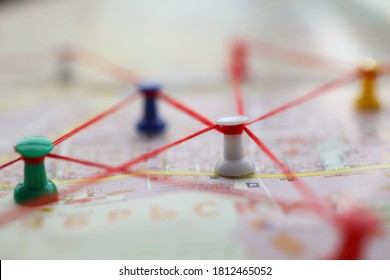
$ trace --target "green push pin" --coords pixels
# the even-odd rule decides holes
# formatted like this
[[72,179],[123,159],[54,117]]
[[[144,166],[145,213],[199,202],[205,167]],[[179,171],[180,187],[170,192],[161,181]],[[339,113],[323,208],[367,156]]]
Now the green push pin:
[[27,206],[37,206],[53,202],[58,200],[58,192],[56,186],[52,181],[47,179],[44,162],[45,157],[53,148],[52,142],[44,137],[35,136],[33,137],[25,138],[18,142],[15,148],[16,152],[20,153],[25,164],[24,169],[24,180],[17,185],[14,192],[14,199],[19,204]]

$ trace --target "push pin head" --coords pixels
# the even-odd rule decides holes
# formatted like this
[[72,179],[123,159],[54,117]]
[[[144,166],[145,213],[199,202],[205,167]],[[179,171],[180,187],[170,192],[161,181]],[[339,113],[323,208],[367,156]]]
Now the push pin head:
[[142,119],[137,123],[137,128],[140,133],[148,136],[152,136],[160,134],[164,132],[166,125],[164,121],[160,118],[158,114],[157,103],[157,97],[159,92],[161,88],[160,84],[156,83],[142,83],[138,85],[138,90],[143,94],[144,98],[144,110]]
[[236,116],[231,116],[223,117],[217,120],[216,123],[218,125],[217,130],[223,133],[224,134],[233,135],[242,134],[244,125],[247,121],[248,117],[240,115]]
[[381,70],[382,68],[380,64],[372,58],[367,57],[369,58],[364,58],[359,64],[359,71],[363,74],[361,75],[374,74],[378,74]]
[[50,153],[53,148],[53,145],[51,141],[46,138],[38,136],[34,136],[34,137],[25,138],[18,142],[16,146],[15,147],[15,151],[19,153],[23,158],[28,159],[34,159],[41,158],[45,156],[49,153]]
[[17,203],[27,206],[36,206],[41,205],[55,201],[58,199],[58,192],[54,183],[47,179],[44,163],[45,156],[53,149],[53,145],[51,141],[43,137],[36,136],[23,139],[16,145],[15,150],[20,153],[25,163],[24,170],[24,180],[17,185],[14,192],[14,198]]
[[248,119],[246,116],[230,116],[228,117],[221,118],[216,121],[217,125],[219,125],[218,130],[224,134],[224,151],[223,158],[216,163],[214,170],[216,174],[223,176],[240,176],[249,174],[255,172],[255,167],[254,163],[244,156],[244,149],[242,139],[242,134],[244,125]]
[[241,115],[236,115],[238,116],[231,116],[223,117],[217,120],[216,123],[221,126],[235,126],[245,124],[249,117]]

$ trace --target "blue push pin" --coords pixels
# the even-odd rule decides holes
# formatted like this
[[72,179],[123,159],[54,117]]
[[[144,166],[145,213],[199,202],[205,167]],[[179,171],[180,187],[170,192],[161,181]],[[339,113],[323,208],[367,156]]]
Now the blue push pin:
[[160,84],[147,82],[148,83],[141,83],[138,85],[138,89],[144,96],[144,113],[142,119],[138,122],[137,127],[138,131],[144,135],[153,136],[164,132],[166,125],[164,121],[158,116],[157,103],[157,96],[161,88]]

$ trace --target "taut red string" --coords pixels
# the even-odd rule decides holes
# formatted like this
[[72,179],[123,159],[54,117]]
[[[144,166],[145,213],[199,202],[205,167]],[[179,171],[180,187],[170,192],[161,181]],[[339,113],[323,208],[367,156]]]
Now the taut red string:
[[381,222],[375,214],[366,210],[360,209],[352,209],[338,215],[339,228],[341,232],[341,241],[338,250],[335,255],[331,256],[331,259],[346,260],[355,260],[362,259],[365,248],[369,240],[369,238],[379,233],[382,229]]
[[243,133],[243,128],[244,130],[245,125],[241,124],[239,125],[229,126],[225,126],[217,125],[216,130],[224,134],[231,135],[238,135]]
[[353,209],[337,215],[310,190],[302,181],[298,180],[288,167],[269,150],[259,138],[254,135],[252,131],[245,127],[244,129],[249,136],[262,150],[282,171],[287,177],[293,178],[292,183],[296,188],[304,197],[307,202],[309,207],[323,218],[336,224],[341,231],[341,243],[340,248],[334,256],[331,256],[332,259],[361,259],[364,248],[368,240],[380,227],[380,220],[372,213],[359,209]]
[[[104,173],[91,178],[88,178],[84,181],[75,185],[67,190],[67,193],[72,192],[77,192],[81,190],[90,184],[96,183],[102,180],[106,177],[116,172],[124,171],[138,163],[139,163],[157,155],[166,150],[170,148],[180,144],[215,128],[216,125],[211,126],[196,132],[188,136],[150,152],[142,155],[137,158],[116,167],[111,168],[105,171]],[[13,221],[26,215],[36,210],[38,208],[29,208],[18,206],[6,212],[0,214],[0,228],[8,223]],[[36,202],[45,201],[46,197],[47,196],[37,197]],[[146,174],[141,172],[132,172],[137,176],[146,176]]]
[[332,218],[330,214],[331,213],[329,207],[320,199],[300,180],[295,176],[292,172],[280,159],[276,157],[268,147],[249,129],[245,126],[244,130],[248,135],[260,148],[274,163],[286,176],[293,179],[291,182],[302,195],[308,201],[308,205],[318,214],[322,217],[327,219]]
[[333,89],[343,86],[356,80],[360,77],[355,71],[354,73],[344,76],[340,78],[327,83],[312,91],[300,97],[281,106],[261,116],[247,123],[249,125],[265,119],[291,108],[315,98],[329,92]]
[[147,153],[140,156],[136,158],[117,167],[114,167],[113,171],[122,171],[138,163],[146,160],[155,156],[168,149],[178,145],[195,137],[205,133],[211,130],[216,128],[216,125],[213,125],[206,128],[196,132],[192,134],[174,142]]
[[0,166],[0,170],[17,162],[21,160],[22,158],[23,157],[19,157],[15,159],[3,164]]
[[213,122],[200,114],[196,112],[190,108],[180,102],[175,100],[171,97],[170,97],[165,94],[161,92],[160,91],[159,95],[163,100],[169,103],[169,104],[182,111],[206,125],[210,126],[214,125],[214,122]]
[[129,70],[118,64],[113,63],[105,58],[92,52],[91,51],[81,47],[75,48],[76,52],[76,56],[81,62],[85,62],[92,65],[96,66],[108,74],[113,76],[118,79],[123,81],[128,82],[135,84],[139,82],[140,78],[136,74]]
[[263,57],[269,58],[273,58],[289,62],[289,63],[301,66],[318,69],[323,69],[329,71],[342,73],[351,69],[355,68],[355,64],[350,62],[340,60],[340,59],[329,58],[316,54],[309,53],[300,51],[271,43],[272,42],[262,41],[257,39],[255,40],[247,39],[248,45],[251,45],[257,53]]
[[247,57],[247,44],[241,41],[237,41],[233,43],[231,52],[230,73],[231,80],[234,93],[235,101],[238,115],[244,115],[244,109],[242,89],[242,85],[244,80],[247,75],[247,67],[246,63]]
[[51,153],[47,155],[47,157],[62,160],[72,162],[84,165],[89,166],[95,167],[107,170],[111,170],[112,168],[112,167],[107,165],[89,161],[75,158],[65,156]]
[[83,124],[70,131],[64,135],[53,141],[53,145],[57,145],[88,127],[96,123],[106,117],[121,109],[132,102],[133,101],[139,96],[135,94],[130,95],[130,96],[119,102],[110,108],[94,117]]
[[[104,169],[104,173],[72,186],[68,191],[77,192],[89,184],[95,183],[116,172],[126,172],[130,167],[147,160],[173,147],[209,131],[215,129],[226,134],[238,134],[245,130],[248,135],[287,177],[293,178],[292,183],[308,202],[308,206],[321,217],[336,223],[343,232],[343,243],[335,258],[342,259],[357,259],[361,257],[363,247],[367,240],[371,228],[377,228],[379,221],[374,217],[370,216],[365,212],[354,212],[336,216],[326,204],[300,180],[290,170],[256,135],[244,125],[235,127],[219,127],[205,117],[185,105],[162,93],[158,93],[161,98],[173,106],[208,126],[208,127],[176,141],[140,156],[134,159],[115,167],[102,164],[55,154],[49,154],[48,157]],[[348,64],[343,62],[327,59],[316,55],[304,53],[278,46],[265,42],[252,42],[261,53],[284,58],[289,61],[300,65],[322,67],[331,63],[336,66],[332,67],[338,71]],[[136,83],[140,80],[134,73],[119,65],[113,63],[102,57],[82,48],[78,48],[77,56],[81,61],[98,67],[105,72],[127,82]],[[357,73],[353,73],[328,83],[311,92],[276,109],[248,123],[248,125],[267,118],[319,96],[333,89],[349,83],[360,77]],[[242,86],[244,71],[243,59],[244,55],[239,48],[231,65],[232,82],[238,115],[244,114]],[[88,127],[129,104],[137,95],[132,95],[114,106],[81,125],[54,141],[53,145],[57,145]],[[35,210],[35,208],[18,207],[0,215],[0,227]],[[23,159],[20,157],[1,165],[0,170]],[[389,66],[385,65],[383,73],[390,73]],[[131,172],[137,176],[146,176],[141,172]],[[47,199],[44,197],[39,197],[37,201]]]
[[38,164],[43,162],[45,158],[46,157],[32,158],[22,157],[23,161],[28,164]]
[[237,78],[233,78],[232,80],[232,84],[234,92],[235,101],[237,110],[237,112],[239,115],[243,115],[245,114],[244,107],[243,99],[242,86],[242,80],[241,80]]

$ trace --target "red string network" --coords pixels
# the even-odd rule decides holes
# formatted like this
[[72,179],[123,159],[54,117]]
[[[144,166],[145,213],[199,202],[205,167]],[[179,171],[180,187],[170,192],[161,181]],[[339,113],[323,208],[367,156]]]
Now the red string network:
[[[162,92],[159,92],[157,97],[192,117],[207,126],[203,129],[150,152],[143,154],[136,158],[117,166],[112,166],[51,153],[48,157],[94,167],[104,170],[102,173],[69,187],[69,192],[76,192],[113,174],[124,172],[139,176],[147,176],[142,172],[134,172],[129,169],[137,164],[147,160],[169,149],[212,130],[216,130],[226,134],[235,134],[245,132],[255,143],[273,162],[289,180],[296,189],[303,197],[307,204],[307,208],[315,213],[321,218],[334,225],[340,230],[342,241],[337,252],[329,258],[340,259],[358,259],[363,257],[363,247],[374,231],[380,227],[380,220],[370,212],[362,209],[356,209],[347,213],[337,214],[324,202],[283,163],[247,126],[268,118],[316,98],[357,80],[360,76],[356,70],[335,80],[331,81],[300,97],[278,107],[263,115],[258,117],[239,127],[240,132],[235,128],[228,132],[226,127],[220,127],[206,117],[198,113],[186,105]],[[321,68],[330,70],[329,65],[334,65],[331,70],[351,68],[349,64],[343,61],[325,58],[317,55],[309,54],[277,46],[268,42],[247,40],[247,42],[241,41],[233,46],[230,67],[230,73],[237,113],[242,116],[245,112],[242,87],[246,73],[246,55],[247,47],[251,46],[263,56],[280,58],[301,66]],[[84,48],[78,47],[72,47],[66,51],[71,51],[73,55],[64,57],[91,65],[112,76],[126,82],[137,83],[140,79],[135,73],[96,54]],[[130,104],[136,99],[138,95],[131,95],[52,142],[57,145]],[[36,210],[36,208],[17,207],[0,214],[0,227],[1,227]],[[19,157],[0,166],[0,170],[19,161],[23,158]],[[186,182],[174,181],[181,187],[187,189],[195,189]],[[248,198],[256,201],[262,197],[251,194]],[[382,74],[389,73],[390,66],[385,66]],[[281,206],[286,206],[286,202],[278,201]],[[372,230],[367,230],[368,226]]]

